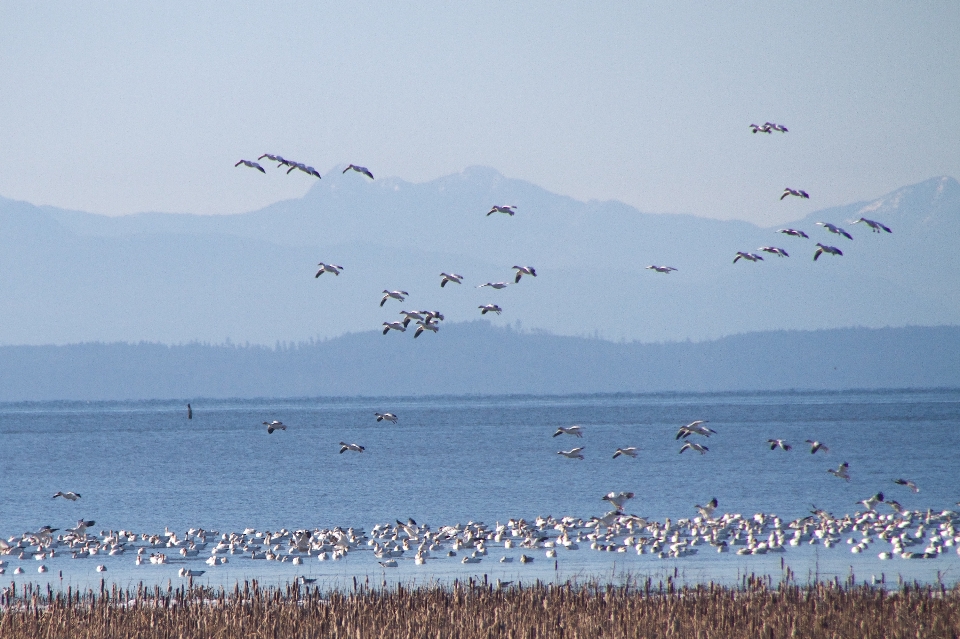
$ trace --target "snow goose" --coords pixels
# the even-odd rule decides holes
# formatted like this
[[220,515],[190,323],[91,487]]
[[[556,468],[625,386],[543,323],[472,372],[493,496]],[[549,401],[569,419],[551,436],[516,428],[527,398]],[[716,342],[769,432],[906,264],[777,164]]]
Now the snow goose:
[[848,462],[842,462],[836,470],[832,469],[828,469],[827,472],[837,477],[849,482],[850,480],[849,470],[849,466]]
[[809,439],[805,442],[811,445],[811,454],[815,454],[818,450],[822,450],[824,453],[829,452],[829,448],[821,442],[814,440],[809,440]]
[[841,250],[835,247],[824,245],[820,243],[817,243],[817,249],[815,252],[813,260],[816,262],[821,254],[825,253],[833,255],[842,256],[843,254]]
[[421,321],[417,323],[417,328],[413,337],[416,338],[426,330],[431,331],[435,333],[438,332],[439,328],[436,324],[428,321],[426,322]]
[[776,450],[778,447],[785,451],[790,451],[793,447],[782,439],[768,439],[767,441],[770,446],[770,450]]
[[920,492],[920,490],[916,483],[910,480],[899,478],[894,480],[894,483],[900,485],[908,487],[912,492],[916,493]]
[[328,272],[338,276],[343,269],[341,265],[327,264],[321,262],[317,264],[320,267],[315,276],[315,278],[319,278],[323,273]]
[[664,266],[650,265],[644,268],[647,270],[653,270],[658,273],[668,274],[672,271],[677,271],[677,269],[669,266]]
[[693,434],[697,434],[708,437],[712,434],[716,434],[716,432],[710,428],[703,425],[703,424],[708,423],[708,420],[697,420],[679,428],[677,433],[675,439],[686,438]]
[[360,173],[368,177],[373,181],[374,177],[373,175],[366,167],[358,166],[353,164],[349,164],[341,173],[344,174],[350,170]]
[[515,283],[519,283],[520,280],[523,275],[529,275],[533,277],[537,276],[535,269],[531,266],[519,266],[515,265],[511,267],[517,271],[515,277]]
[[574,435],[579,438],[583,437],[582,436],[582,427],[579,425],[575,425],[568,427],[558,427],[557,431],[553,435],[554,438],[562,434]]
[[99,572],[106,572],[107,570],[106,566],[104,565],[97,565],[96,567],[96,571]]
[[503,213],[512,216],[515,214],[515,209],[518,208],[514,205],[494,205],[486,215],[488,216],[494,213]]
[[632,458],[636,458],[638,454],[638,447],[626,447],[624,448],[617,448],[615,452],[612,457],[614,459],[622,455],[628,456]]
[[477,286],[477,288],[490,287],[495,289],[500,290],[507,287],[509,283],[501,282],[487,282],[487,283]]
[[578,447],[572,449],[568,451],[558,451],[557,454],[572,459],[579,459],[583,461],[584,457],[581,452],[585,447]]
[[703,506],[696,504],[695,507],[704,519],[711,520],[715,510],[718,506],[718,501],[715,496],[710,502]]
[[256,162],[247,160],[241,160],[235,164],[235,167],[242,165],[259,170],[260,172],[265,174],[265,171],[261,165]]
[[852,223],[854,224],[864,222],[873,232],[880,233],[882,230],[888,233],[892,233],[891,229],[883,224],[879,222],[860,217],[860,218]]
[[404,320],[401,320],[404,326],[404,327],[408,327],[411,321],[424,321],[425,318],[422,311],[400,311],[400,314],[404,316]]
[[365,447],[354,443],[347,443],[341,441],[340,444],[341,447],[339,452],[341,454],[349,450],[354,452],[361,453],[365,451]]
[[805,191],[801,190],[794,189],[787,187],[781,196],[780,200],[782,200],[789,195],[789,196],[793,196],[798,197],[805,199],[809,199],[809,195]]
[[272,434],[276,430],[286,430],[286,425],[279,421],[275,420],[271,422],[264,421],[263,425],[267,426],[267,430],[268,434]]
[[396,330],[401,332],[405,332],[406,328],[403,323],[399,321],[393,322],[383,322],[382,324],[384,328],[382,332],[385,336],[390,330]]
[[841,235],[853,241],[853,237],[845,230],[831,223],[817,222],[815,224],[821,226],[828,231],[835,234]]
[[397,423],[398,418],[395,414],[387,412],[388,413],[374,413],[376,418],[377,422],[385,421],[389,421],[393,423]]
[[742,259],[754,262],[763,261],[763,257],[752,253],[738,251],[733,261],[735,264],[738,260]]
[[862,504],[866,507],[868,511],[873,511],[877,504],[884,502],[884,496],[881,491],[873,496],[863,500],[856,502]]
[[52,498],[62,497],[70,501],[75,501],[81,497],[80,493],[58,491]]
[[206,571],[202,570],[196,570],[184,568],[179,568],[178,575],[182,577],[187,577],[189,578],[202,576]]
[[778,232],[792,236],[807,239],[810,237],[803,231],[789,228],[777,230]]
[[383,290],[383,297],[380,303],[381,308],[387,300],[392,298],[402,302],[409,293],[405,291],[393,291]]
[[702,455],[706,453],[709,449],[705,446],[693,442],[687,441],[681,448],[679,452],[681,454],[688,449],[698,452]]
[[462,282],[463,276],[458,274],[452,274],[444,272],[440,273],[441,281],[440,285],[442,289],[448,282],[459,284],[463,283]]
[[758,251],[759,250],[768,253],[777,255],[781,257],[789,257],[788,253],[784,249],[776,247],[770,246],[759,247]]
[[762,125],[759,125],[752,123],[748,126],[754,134],[759,132],[763,133],[772,134],[772,127],[766,124]]
[[501,314],[503,309],[499,306],[495,304],[487,304],[477,307],[481,310],[481,314],[484,315],[489,312],[494,312],[499,315]]
[[788,132],[788,130],[785,126],[778,124],[770,122],[766,122],[764,126],[768,127],[773,130],[783,133]]
[[616,508],[617,511],[622,511],[626,502],[634,497],[634,492],[611,492],[601,497],[601,500],[607,501]]

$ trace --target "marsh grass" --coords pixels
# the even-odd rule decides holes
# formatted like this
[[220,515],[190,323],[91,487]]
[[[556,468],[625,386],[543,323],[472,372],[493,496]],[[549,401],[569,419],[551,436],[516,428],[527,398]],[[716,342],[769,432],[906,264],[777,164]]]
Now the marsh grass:
[[775,586],[767,579],[747,577],[736,587],[709,585],[676,587],[672,581],[654,583],[651,579],[612,585],[598,583],[534,584],[500,588],[482,581],[456,582],[448,586],[372,587],[354,582],[353,589],[328,591],[296,584],[279,588],[261,587],[255,580],[228,590],[197,587],[121,589],[116,586],[84,591],[55,591],[30,585],[15,590],[13,583],[0,599],[0,635],[3,639],[72,637],[92,639],[119,637],[160,638],[285,638],[289,637],[398,638],[675,637],[706,639],[717,637],[960,637],[960,586],[906,584],[895,590],[840,581],[802,585],[785,582]]

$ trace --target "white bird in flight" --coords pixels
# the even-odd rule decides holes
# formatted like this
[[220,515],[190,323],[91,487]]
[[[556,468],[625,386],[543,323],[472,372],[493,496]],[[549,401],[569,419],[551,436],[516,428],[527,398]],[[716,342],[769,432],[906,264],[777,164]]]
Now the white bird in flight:
[[718,501],[715,496],[710,502],[703,506],[696,504],[695,507],[704,519],[712,519],[712,516],[715,510],[718,506]]
[[583,460],[584,456],[580,453],[585,447],[578,447],[572,449],[568,451],[558,451],[557,455],[558,454],[571,459],[578,459]]
[[70,501],[75,501],[81,497],[80,493],[58,491],[52,498],[62,497]]
[[537,276],[535,269],[531,266],[520,266],[514,265],[512,268],[517,270],[515,277],[515,283],[519,283],[522,275],[529,275],[533,277]]
[[742,258],[743,259],[754,262],[763,261],[763,257],[752,253],[738,251],[733,261],[735,263]]
[[628,456],[632,458],[636,458],[638,454],[638,447],[626,447],[624,448],[617,448],[615,452],[612,457],[614,459],[622,455]]
[[509,283],[501,282],[487,282],[487,283],[477,286],[477,288],[490,287],[495,289],[500,290],[507,287]]
[[774,450],[778,447],[785,451],[790,451],[793,447],[782,439],[768,439],[767,441],[770,445],[770,450]]
[[825,253],[833,255],[842,256],[843,254],[841,250],[835,247],[829,246],[824,245],[820,243],[816,243],[818,248],[815,252],[813,260],[816,262],[821,254]]
[[823,227],[830,232],[836,234],[841,235],[853,241],[853,237],[845,230],[830,223],[817,222],[815,224]]
[[768,246],[760,247],[758,250],[783,257],[789,257],[788,253],[784,249],[776,247]]
[[672,271],[677,271],[677,269],[669,266],[663,266],[651,265],[644,268],[647,270],[653,270],[656,272],[661,273],[668,274]]
[[809,239],[809,236],[803,231],[790,228],[781,229],[777,232],[789,235],[806,239]]
[[341,454],[347,451],[352,451],[360,453],[364,452],[365,448],[362,446],[355,443],[346,443],[341,441],[340,443],[341,447],[339,452]]
[[267,426],[267,430],[268,434],[272,434],[276,430],[286,430],[286,425],[279,421],[275,420],[271,422],[263,422],[263,425]]
[[558,427],[557,431],[553,434],[553,438],[563,434],[573,435],[579,438],[582,437],[582,429],[580,425],[575,425],[567,427]]
[[607,501],[616,508],[617,511],[622,511],[626,502],[634,497],[634,492],[611,492],[601,497],[601,500]]
[[828,469],[827,472],[837,477],[849,482],[850,481],[849,468],[849,464],[846,462],[842,462],[836,470],[832,469]]
[[365,175],[371,179],[375,179],[374,178],[373,174],[365,167],[350,164],[343,170],[342,174],[345,174],[348,170],[353,170],[364,175]]
[[786,187],[780,199],[782,200],[789,195],[799,197],[805,199],[809,199],[809,194],[803,190],[799,190]]
[[319,278],[323,273],[328,272],[338,276],[343,269],[341,265],[327,264],[321,262],[317,264],[320,267],[315,276],[315,278]]
[[910,480],[899,478],[895,480],[894,479],[894,483],[908,487],[912,492],[916,493],[920,492],[920,490],[916,483]]
[[384,336],[391,330],[396,330],[402,332],[406,332],[406,327],[403,323],[399,321],[393,322],[383,322],[382,324],[384,328],[382,332]]
[[862,222],[866,224],[874,232],[880,233],[882,230],[888,233],[892,233],[891,229],[883,224],[879,222],[860,217],[861,218],[851,223],[854,224]]
[[259,170],[260,172],[265,174],[265,170],[263,168],[259,163],[247,160],[241,160],[235,164],[235,167],[242,165]]
[[488,216],[494,213],[504,213],[513,216],[515,213],[516,205],[494,205],[491,209],[486,215]]
[[383,293],[384,295],[379,306],[383,306],[387,300],[391,298],[396,299],[402,302],[409,293],[405,291],[392,291],[384,290]]
[[417,323],[418,328],[415,330],[414,338],[416,338],[425,331],[428,330],[437,333],[440,327],[435,324],[436,323],[419,321]]
[[705,446],[689,441],[687,441],[681,448],[679,452],[681,454],[688,449],[693,450],[700,453],[701,455],[706,453],[709,449]]
[[807,443],[811,445],[811,454],[815,454],[818,450],[822,450],[824,453],[829,452],[829,448],[821,442],[814,440],[806,440],[806,444]]
[[697,434],[708,437],[712,434],[716,434],[716,432],[710,428],[702,425],[708,423],[708,420],[696,420],[684,426],[680,427],[674,439],[686,438],[693,434]]
[[501,314],[503,309],[499,306],[495,304],[488,304],[477,307],[481,310],[481,314],[484,315],[489,312],[494,312],[499,315]]
[[377,423],[385,420],[390,421],[397,424],[398,418],[395,414],[387,412],[388,413],[380,413],[376,412],[375,415]]
[[450,282],[458,284],[462,283],[463,276],[458,274],[450,274],[444,272],[440,274],[441,280],[440,285],[442,289],[446,283]]

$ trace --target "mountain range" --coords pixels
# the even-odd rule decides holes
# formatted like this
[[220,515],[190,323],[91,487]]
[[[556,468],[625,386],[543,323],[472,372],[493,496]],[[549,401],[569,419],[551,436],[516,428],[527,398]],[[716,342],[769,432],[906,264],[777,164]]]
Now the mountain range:
[[[577,201],[479,166],[423,184],[329,171],[303,198],[280,202],[259,211],[217,216],[153,213],[111,217],[0,199],[0,297],[7,312],[0,324],[0,345],[33,345],[93,342],[224,343],[267,345],[364,333],[396,318],[400,309],[435,309],[444,312],[448,324],[479,319],[478,305],[494,302],[503,307],[503,316],[490,318],[495,326],[617,341],[667,342],[712,340],[746,332],[960,324],[960,256],[953,245],[960,236],[960,183],[944,176],[899,189],[873,200],[822,210],[788,225],[806,231],[811,239],[795,239],[747,222],[714,220],[690,215],[644,213],[619,202]],[[771,245],[783,247],[791,257],[765,256],[763,263],[732,262],[735,253]],[[513,285],[511,265],[535,265],[538,275]],[[873,233],[863,224],[849,225],[862,215],[885,223],[894,233]],[[812,259],[817,241],[841,248],[844,256]],[[383,289],[410,291],[408,301],[379,304]],[[343,274],[313,277],[319,261],[344,265]],[[832,222],[852,232],[853,241],[825,232],[816,221]],[[464,274],[464,284],[439,287],[440,271]],[[493,204],[516,204],[516,216],[485,215]],[[506,290],[476,289],[487,281],[510,281]],[[667,275],[644,269],[653,263],[678,269]],[[283,178],[279,176],[250,171],[250,180]],[[792,204],[773,192],[770,207]],[[408,334],[388,336],[422,346]],[[443,341],[447,329],[425,337]]]

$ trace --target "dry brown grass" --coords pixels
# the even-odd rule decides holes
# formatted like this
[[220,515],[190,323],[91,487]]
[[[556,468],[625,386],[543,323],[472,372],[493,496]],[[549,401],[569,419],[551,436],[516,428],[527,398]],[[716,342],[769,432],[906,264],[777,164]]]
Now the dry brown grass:
[[72,637],[95,639],[118,637],[163,638],[259,638],[316,637],[360,638],[613,637],[682,637],[686,638],[741,637],[960,637],[960,587],[906,586],[892,592],[873,587],[834,583],[802,586],[783,584],[775,588],[763,580],[749,579],[738,589],[713,585],[675,588],[672,583],[617,586],[537,584],[520,588],[499,589],[473,582],[445,587],[371,589],[362,585],[349,592],[322,592],[312,587],[261,588],[254,582],[227,592],[199,588],[122,590],[115,588],[97,591],[59,593],[32,588],[6,594],[0,604],[0,635],[3,639]]

